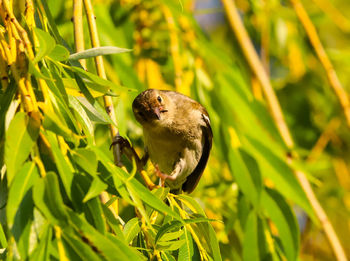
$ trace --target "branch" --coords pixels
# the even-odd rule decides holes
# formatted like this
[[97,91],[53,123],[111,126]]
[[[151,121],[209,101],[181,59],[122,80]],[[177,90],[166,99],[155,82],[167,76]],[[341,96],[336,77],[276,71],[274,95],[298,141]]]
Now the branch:
[[[93,8],[90,0],[84,0],[84,4],[88,23],[91,42],[92,47],[100,47],[100,44],[97,29],[95,18],[96,18],[93,12]],[[104,102],[105,110],[114,123],[116,118],[112,98],[109,96],[104,96],[103,98]],[[102,56],[95,57],[95,62],[97,73],[101,78],[106,79],[106,75]],[[121,154],[119,145],[117,144],[115,149],[113,150],[114,160],[117,166],[122,166],[121,159]],[[112,140],[119,134],[118,130],[114,125],[110,124],[109,127]]]
[[[85,48],[84,40],[83,21],[82,11],[83,5],[82,0],[73,0],[73,15],[74,35],[76,52],[80,52],[84,50]],[[79,60],[79,61],[84,69],[86,70],[86,60],[84,59]]]

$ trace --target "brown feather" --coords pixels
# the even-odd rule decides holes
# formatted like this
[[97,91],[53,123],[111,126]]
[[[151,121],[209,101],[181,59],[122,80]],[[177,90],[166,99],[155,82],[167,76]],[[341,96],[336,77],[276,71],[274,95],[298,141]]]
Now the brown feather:
[[[202,108],[204,109],[202,116],[206,124],[207,125],[202,127],[202,128],[204,140],[204,144],[202,154],[200,159],[196,167],[192,173],[188,176],[186,182],[183,184],[182,189],[184,192],[191,193],[196,187],[203,173],[207,163],[212,145],[212,138],[213,136],[211,127],[207,117],[209,116],[203,106]],[[205,115],[206,117],[203,116]]]

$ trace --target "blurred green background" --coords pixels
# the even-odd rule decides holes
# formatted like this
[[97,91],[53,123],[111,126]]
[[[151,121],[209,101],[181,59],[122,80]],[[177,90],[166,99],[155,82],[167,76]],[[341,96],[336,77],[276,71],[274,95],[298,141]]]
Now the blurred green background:
[[[206,216],[223,222],[212,222],[223,260],[335,260],[334,254],[320,223],[317,219],[305,194],[294,175],[294,170],[302,170],[306,173],[318,199],[328,216],[346,253],[350,257],[350,246],[348,239],[350,232],[350,136],[342,108],[328,81],[327,76],[290,2],[286,0],[235,0],[240,16],[269,77],[282,108],[285,119],[295,142],[293,152],[286,147],[272,118],[260,85],[245,58],[235,35],[229,25],[225,11],[219,0],[122,0],[118,1],[94,0],[93,4],[101,45],[133,49],[128,53],[104,56],[107,78],[114,83],[135,89],[135,92],[121,92],[119,96],[113,97],[120,134],[129,138],[139,154],[143,153],[142,129],[132,114],[131,103],[138,93],[148,88],[175,90],[194,98],[207,108],[211,119],[214,136],[214,143],[208,165],[196,190],[190,195],[204,209]],[[350,58],[350,0],[301,0],[319,36],[345,90],[349,94],[350,74],[349,64]],[[59,32],[67,45],[74,53],[73,16],[73,1],[51,0],[47,2]],[[113,156],[109,148],[111,141],[108,126],[95,121],[93,143],[113,161]],[[127,222],[136,217],[133,205],[121,198],[119,208],[121,219]],[[86,49],[91,48],[87,24],[84,16],[84,34]],[[87,59],[88,72],[96,73],[93,59]],[[288,165],[287,158],[290,153],[299,155],[292,165]],[[177,251],[165,251],[168,259],[179,258]],[[150,162],[146,168],[153,181],[157,182]],[[123,161],[130,172],[133,166],[124,156]],[[75,90],[67,88],[68,95],[76,96]],[[37,26],[41,27],[42,18],[36,15]],[[24,6],[20,0],[17,9],[20,13]],[[133,245],[142,248],[134,239]],[[103,102],[98,93],[96,100]],[[76,147],[83,147],[83,141]],[[136,178],[143,182],[137,173]],[[48,31],[52,33],[50,25]]]

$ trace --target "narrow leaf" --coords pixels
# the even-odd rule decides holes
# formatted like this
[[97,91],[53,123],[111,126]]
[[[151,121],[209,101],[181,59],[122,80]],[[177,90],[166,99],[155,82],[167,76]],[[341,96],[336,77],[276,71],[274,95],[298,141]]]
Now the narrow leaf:
[[18,112],[15,116],[11,122],[9,127],[6,133],[5,150],[5,161],[7,169],[7,174],[8,184],[12,185],[11,184],[14,177],[17,172],[21,167],[24,162],[28,157],[33,146],[38,136],[39,132],[39,124],[33,118],[29,117],[23,112]]
[[126,242],[130,243],[137,235],[141,230],[140,223],[140,222],[139,218],[132,218],[125,224],[123,232],[126,240]]
[[144,186],[140,182],[134,178],[130,178],[130,177],[125,171],[120,168],[116,167],[112,161],[108,160],[108,157],[100,150],[96,147],[94,147],[94,151],[95,151],[97,156],[101,162],[112,174],[117,176],[127,187],[131,187],[133,191],[137,192],[139,197],[143,202],[157,210],[163,213],[171,216],[178,220],[181,220],[180,216],[174,211],[170,208],[162,201],[154,195]]
[[7,246],[7,242],[6,237],[4,231],[2,227],[2,225],[0,222],[0,248],[6,248]]
[[64,61],[68,59],[69,57],[69,51],[63,46],[58,44],[54,46],[54,48],[48,55],[50,58],[56,61]]
[[127,52],[131,52],[133,50],[129,49],[121,48],[113,46],[104,46],[102,47],[97,47],[89,49],[76,53],[70,55],[69,58],[70,60],[74,60],[85,59],[94,57],[99,56],[113,54],[123,53]]
[[268,215],[277,227],[279,234],[287,260],[294,260],[297,258],[299,249],[299,231],[297,223],[294,215],[288,204],[285,201],[283,197],[274,190],[268,189],[266,192],[262,193],[262,203]]
[[50,225],[46,225],[44,229],[43,230],[41,237],[40,235],[40,240],[38,245],[36,247],[29,259],[31,261],[44,261],[49,260],[49,255],[51,246],[50,242],[52,238],[52,228]]
[[214,221],[218,221],[216,220],[210,219],[202,217],[198,217],[200,218],[189,219],[185,219],[181,222],[177,220],[172,221],[164,225],[159,229],[155,239],[155,244],[168,232],[174,229],[177,229],[183,226],[185,225],[183,224],[192,224],[205,222]]
[[191,234],[187,229],[185,226],[183,235],[179,238],[185,240],[185,242],[179,250],[178,259],[178,261],[189,261],[196,260],[196,258],[194,256],[194,242],[192,238]]
[[39,46],[38,46],[36,55],[33,61],[34,64],[41,60],[44,56],[48,55],[55,47],[56,44],[54,39],[49,33],[42,30],[36,27],[34,27],[34,31],[37,37],[39,42]]
[[28,162],[23,165],[22,169],[18,172],[13,181],[10,187],[8,196],[7,209],[6,207],[7,215],[7,219],[9,227],[11,228],[13,224],[16,213],[22,200],[25,195],[33,185],[39,176],[37,169],[34,162]]
[[256,260],[256,261],[260,260],[259,257],[258,233],[258,230],[257,217],[254,211],[251,211],[246,222],[245,226],[243,244],[243,260],[249,260],[253,261]]
[[90,225],[82,218],[72,211],[68,211],[71,223],[71,224],[81,235],[83,237],[90,242],[91,245],[98,251],[108,260],[115,260],[117,256],[119,260],[142,260],[136,251],[128,246],[122,241],[116,238],[113,241],[104,236],[96,230]]
[[108,185],[100,180],[98,177],[94,177],[92,182],[90,186],[88,191],[83,199],[83,203],[85,203],[91,199],[98,196],[103,191],[107,189]]
[[34,186],[33,191],[33,198],[36,206],[40,209],[42,213],[54,223],[66,224],[67,220],[67,214],[60,190],[58,180],[56,173],[52,172],[48,172],[44,178],[38,180]]
[[66,160],[64,156],[58,146],[57,141],[54,134],[47,132],[45,135],[49,142],[51,146],[52,151],[59,174],[65,189],[68,196],[69,197],[71,197],[71,189],[73,177],[73,173],[71,167]]

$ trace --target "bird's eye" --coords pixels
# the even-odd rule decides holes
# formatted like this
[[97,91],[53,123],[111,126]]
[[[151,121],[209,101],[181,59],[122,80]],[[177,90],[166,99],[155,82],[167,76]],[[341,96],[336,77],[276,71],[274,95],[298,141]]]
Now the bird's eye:
[[145,114],[142,112],[140,111],[136,113],[138,113],[138,114],[141,118],[145,118]]
[[162,100],[162,99],[159,95],[157,98],[158,102],[160,102],[161,104]]

